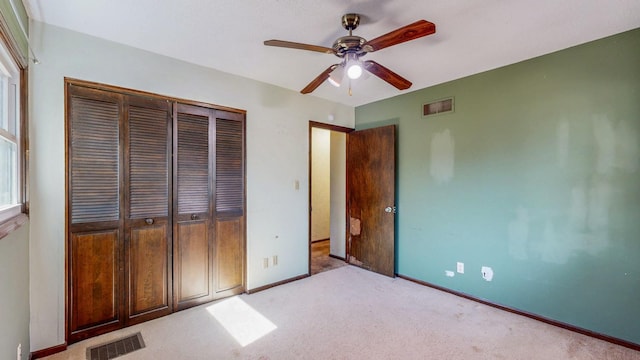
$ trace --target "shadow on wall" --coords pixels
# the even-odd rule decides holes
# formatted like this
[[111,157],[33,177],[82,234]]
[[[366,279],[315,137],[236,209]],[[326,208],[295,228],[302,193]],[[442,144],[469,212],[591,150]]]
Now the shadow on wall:
[[262,105],[268,108],[280,108],[285,107],[289,104],[291,99],[292,99],[291,92],[281,88],[271,85],[264,83],[260,83],[258,91],[260,92],[260,97]]
[[399,122],[399,118],[391,118],[393,119],[382,120],[374,122],[367,123],[361,124],[356,124],[356,130],[362,130],[372,128],[380,127],[390,125],[398,125],[400,121]]

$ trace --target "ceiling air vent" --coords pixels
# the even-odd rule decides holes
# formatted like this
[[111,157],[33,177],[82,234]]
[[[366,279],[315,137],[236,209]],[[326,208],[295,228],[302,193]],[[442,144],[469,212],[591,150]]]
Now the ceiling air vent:
[[423,105],[423,112],[422,110],[423,117],[454,112],[454,98],[452,97],[443,99],[437,100]]

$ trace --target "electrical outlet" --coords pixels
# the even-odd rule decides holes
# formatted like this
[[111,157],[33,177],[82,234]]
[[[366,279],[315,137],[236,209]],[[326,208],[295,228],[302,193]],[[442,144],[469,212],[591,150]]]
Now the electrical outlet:
[[277,266],[278,264],[278,256],[276,255],[275,254],[272,258],[272,262],[273,266]]
[[460,262],[457,262],[457,272],[461,274],[465,273],[464,272],[464,263]]
[[263,268],[265,269],[269,267],[269,258],[263,258]]

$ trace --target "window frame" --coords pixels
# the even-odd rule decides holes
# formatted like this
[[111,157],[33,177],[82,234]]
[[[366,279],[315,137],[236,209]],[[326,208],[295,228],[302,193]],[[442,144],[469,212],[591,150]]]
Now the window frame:
[[27,181],[28,176],[27,165],[27,153],[28,143],[27,139],[28,131],[26,111],[27,107],[27,76],[25,63],[17,54],[4,26],[0,26],[0,71],[11,77],[9,88],[13,82],[16,86],[12,105],[15,105],[13,112],[15,120],[15,135],[1,128],[0,138],[16,143],[16,168],[17,186],[16,203],[0,209],[0,239],[5,237],[25,223],[28,218],[28,206],[27,196],[28,192]]

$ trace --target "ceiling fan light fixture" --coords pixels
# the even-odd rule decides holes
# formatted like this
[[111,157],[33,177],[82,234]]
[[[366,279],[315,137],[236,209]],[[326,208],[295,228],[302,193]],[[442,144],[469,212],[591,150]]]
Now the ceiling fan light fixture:
[[344,72],[345,68],[342,64],[336,67],[331,73],[328,79],[328,82],[332,85],[336,87],[340,87],[344,77]]
[[362,74],[362,68],[359,63],[355,63],[350,65],[347,71],[347,74],[349,78],[354,80],[359,78]]
[[360,78],[363,72],[362,65],[358,58],[357,54],[353,53],[349,53],[346,57],[346,66],[345,64],[347,75],[349,78],[354,80]]

